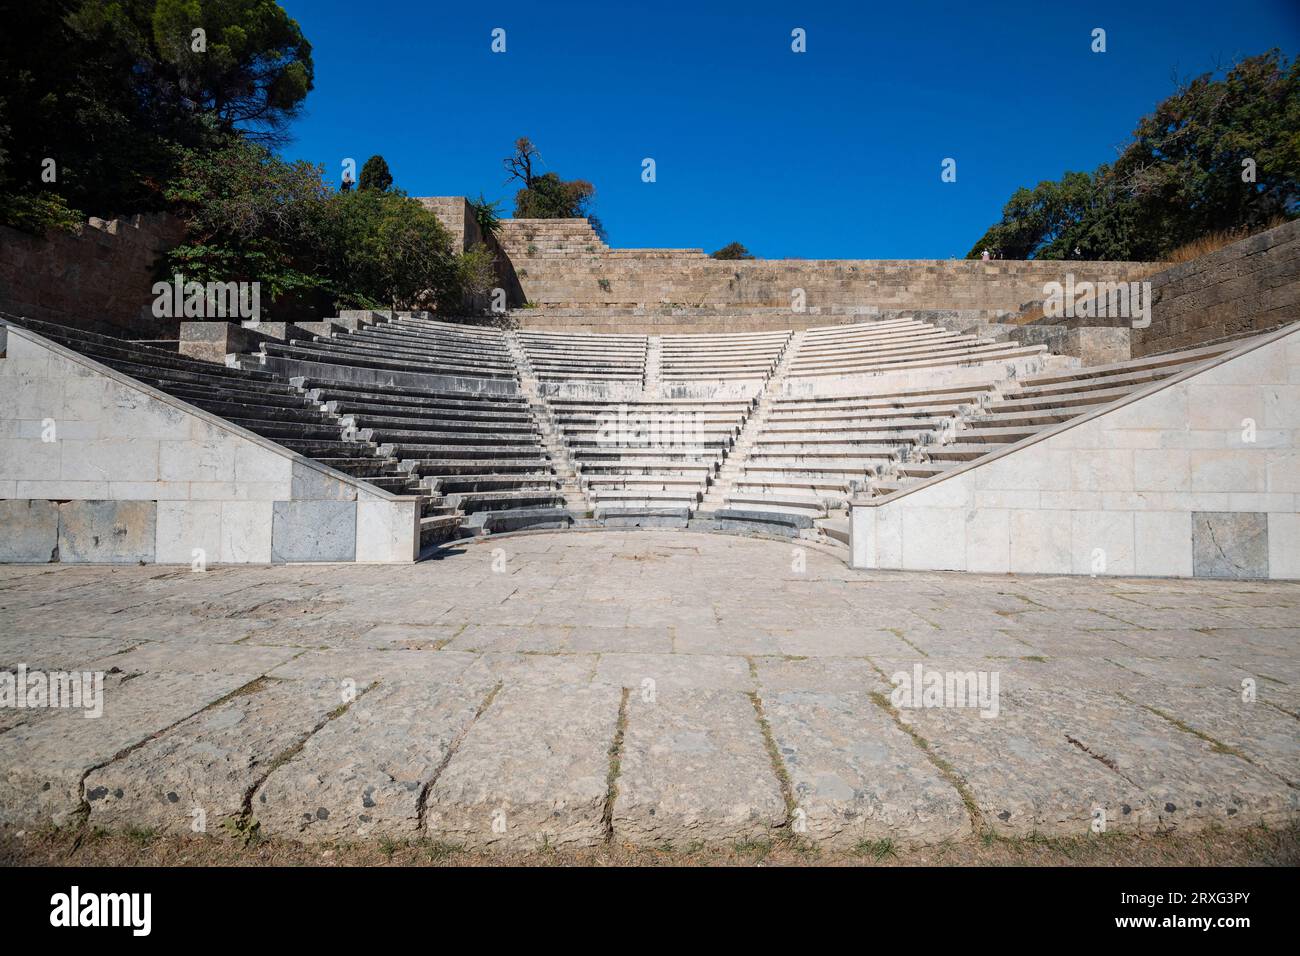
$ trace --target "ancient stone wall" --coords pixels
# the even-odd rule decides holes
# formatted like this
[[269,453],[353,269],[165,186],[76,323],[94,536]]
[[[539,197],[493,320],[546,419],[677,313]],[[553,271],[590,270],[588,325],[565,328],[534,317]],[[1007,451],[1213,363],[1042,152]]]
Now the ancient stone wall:
[[1131,350],[1134,357],[1206,344],[1239,335],[1270,330],[1295,319],[1300,312],[1300,219],[1232,244],[1193,261],[1174,266],[1150,277],[1153,300],[1152,323],[1147,329],[1133,329]]
[[611,249],[599,239],[585,219],[569,220],[505,220],[499,235],[530,308],[520,318],[530,327],[566,328],[568,315],[551,316],[580,308],[609,320],[604,329],[585,321],[585,331],[627,331],[629,309],[642,311],[630,317],[640,331],[653,324],[658,332],[743,331],[749,311],[780,310],[783,328],[841,323],[842,318],[821,321],[818,317],[851,315],[856,310],[972,310],[1016,312],[1027,302],[1042,299],[1044,283],[1060,280],[1066,270],[1087,281],[1120,281],[1151,269],[1142,263],[937,260],[714,260],[698,249]]
[[483,236],[471,212],[468,200],[464,197],[454,196],[452,197],[417,197],[417,201],[427,209],[434,213],[451,234],[453,250],[459,253],[483,240]]
[[52,231],[43,238],[0,226],[0,311],[103,333],[134,338],[175,338],[179,320],[154,318],[151,311],[154,270],[158,257],[183,238],[183,224],[171,216],[160,214],[105,221],[94,217],[74,233]]

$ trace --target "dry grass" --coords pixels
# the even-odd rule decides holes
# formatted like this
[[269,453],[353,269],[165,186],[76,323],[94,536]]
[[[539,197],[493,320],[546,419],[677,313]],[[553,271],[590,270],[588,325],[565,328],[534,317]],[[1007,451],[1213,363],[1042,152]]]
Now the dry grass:
[[356,844],[305,845],[271,840],[250,843],[214,836],[170,837],[143,830],[110,833],[91,828],[47,828],[22,832],[10,826],[0,830],[0,865],[17,866],[501,866],[742,866],[765,865],[816,866],[1237,866],[1260,865],[1297,866],[1300,862],[1300,826],[1272,830],[1261,826],[1229,830],[1213,828],[1191,833],[1113,834],[1083,837],[1003,839],[986,834],[982,839],[915,849],[884,841],[864,841],[851,849],[828,851],[785,838],[719,847],[684,846],[668,849],[640,849],[615,843],[592,849],[521,852],[468,851],[428,840],[400,841],[378,839]]
[[1172,251],[1160,264],[1160,269],[1195,260],[1248,237],[1280,226],[1287,221],[1285,217],[1277,216],[1262,226],[1255,228],[1242,226],[1236,229],[1221,230],[1207,234]]
[[[1234,243],[1277,227],[1288,221],[1284,216],[1276,216],[1261,226],[1221,230],[1207,234],[1174,250],[1162,260],[1148,264],[1142,269],[1134,272],[1129,278],[1133,281],[1144,279],[1174,266],[1199,259]],[[1004,320],[1007,324],[1026,325],[1046,318],[1045,307],[1040,304],[1034,304],[1018,314]],[[1062,260],[1063,268],[1068,268],[1068,260]]]

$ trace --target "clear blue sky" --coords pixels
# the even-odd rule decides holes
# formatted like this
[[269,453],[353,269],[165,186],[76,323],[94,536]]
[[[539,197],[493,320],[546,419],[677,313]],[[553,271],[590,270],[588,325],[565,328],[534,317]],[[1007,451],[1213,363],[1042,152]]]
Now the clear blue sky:
[[[527,135],[539,146],[546,171],[595,183],[596,207],[615,246],[717,247],[736,239],[762,257],[907,258],[964,256],[1015,188],[1111,160],[1139,118],[1173,90],[1173,77],[1193,75],[1276,46],[1290,57],[1300,52],[1300,4],[1283,0],[1128,0],[1124,2],[840,2],[826,3],[710,2],[448,3],[429,0],[280,0],[313,43],[317,82],[284,155],[321,163],[336,177],[343,157],[386,156],[398,185],[412,195],[484,195],[514,204],[500,164],[516,136]],[[490,33],[496,26],[507,30],[507,53],[492,54]],[[943,158],[957,159],[957,183],[940,182]],[[1089,51],[1094,27],[1107,30],[1107,53]],[[807,53],[791,52],[791,29],[807,30]],[[644,157],[657,160],[657,183],[640,181]]]

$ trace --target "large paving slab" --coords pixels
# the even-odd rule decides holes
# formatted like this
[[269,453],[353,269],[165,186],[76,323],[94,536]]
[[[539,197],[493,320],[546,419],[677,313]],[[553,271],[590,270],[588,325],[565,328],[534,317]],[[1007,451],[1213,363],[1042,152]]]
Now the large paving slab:
[[1072,743],[1140,788],[1151,813],[1162,828],[1195,827],[1213,823],[1225,825],[1242,816],[1249,823],[1281,824],[1291,819],[1297,809],[1293,790],[1278,776],[1261,769],[1239,755],[1123,696],[1084,693],[1063,687],[1054,691],[1028,690],[1023,693],[1027,711]]
[[138,675],[106,675],[103,687],[103,716],[87,718],[81,710],[51,709],[0,734],[0,823],[48,822],[63,823],[83,805],[82,779],[90,771],[243,686],[248,680],[247,675],[162,673]]
[[605,840],[605,812],[612,747],[618,726],[622,689],[608,684],[529,686],[514,685],[501,691],[474,724],[429,792],[425,821],[428,836],[454,844],[479,847],[521,848],[593,846]]
[[701,843],[773,839],[787,819],[787,806],[751,695],[737,690],[675,689],[648,694],[630,693],[612,816],[614,839],[635,844],[680,847]]
[[[242,811],[247,788],[255,787],[250,812],[266,834],[305,840],[420,836],[506,846],[606,839],[652,843],[762,838],[793,831],[815,841],[882,840],[930,842],[961,821],[948,788],[971,803],[980,824],[1006,834],[1087,832],[1099,808],[1112,828],[1246,824],[1284,818],[1300,768],[1300,583],[1225,579],[1177,580],[851,571],[827,552],[764,540],[673,531],[509,535],[456,546],[440,560],[402,567],[354,565],[214,566],[203,572],[153,566],[0,566],[0,668],[102,669],[109,687],[105,718],[0,706],[0,818],[63,821],[85,807],[103,825],[176,826],[188,826],[191,800],[210,805],[207,821]],[[998,672],[1002,697],[996,719],[962,708],[885,711],[869,695],[891,693],[890,676],[918,665],[943,672]],[[607,818],[612,746],[616,739],[613,818]],[[776,753],[774,760],[750,694],[759,699]],[[505,834],[492,831],[493,810],[504,807]]]
[[1090,832],[1097,809],[1105,810],[1108,828],[1134,830],[1153,823],[1140,787],[1070,743],[1063,734],[1042,725],[1041,716],[1017,705],[1010,694],[1003,693],[998,717],[990,719],[969,708],[940,707],[899,710],[900,718],[959,779],[979,814],[979,827],[1008,836],[1080,836]]
[[315,841],[373,837],[413,838],[419,834],[422,800],[434,777],[486,701],[493,688],[476,683],[423,684],[405,683],[379,686],[355,699],[344,713],[329,722],[307,740],[299,752],[271,772],[253,796],[251,811],[263,834]]
[[304,742],[347,702],[350,695],[332,681],[291,681],[266,679],[182,722],[115,761],[87,776],[84,787],[92,824],[105,827],[144,826],[167,832],[194,832],[198,820],[205,831],[242,818],[253,789],[273,769],[276,761]]
[[866,693],[838,693],[803,690],[788,690],[762,695],[762,703],[779,755],[788,773],[796,805],[797,831],[816,843],[851,848],[863,841],[890,839],[901,842],[934,844],[971,834],[973,822],[956,787],[944,777],[910,736],[898,727],[892,717]]

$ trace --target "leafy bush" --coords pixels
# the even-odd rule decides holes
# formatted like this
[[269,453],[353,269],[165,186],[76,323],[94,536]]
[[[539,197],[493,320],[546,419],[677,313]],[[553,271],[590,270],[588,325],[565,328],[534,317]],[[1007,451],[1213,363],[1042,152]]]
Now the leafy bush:
[[500,201],[487,201],[481,192],[478,199],[469,201],[472,214],[481,234],[485,237],[495,237],[497,233],[501,219],[499,212]]
[[171,250],[165,260],[167,270],[198,281],[260,281],[268,316],[283,317],[341,308],[432,308],[456,312],[464,298],[468,282],[482,271],[478,254],[454,255],[450,236],[434,214],[398,190],[363,189],[333,193],[325,182],[323,168],[304,162],[287,163],[260,146],[235,138],[216,151],[180,150],[177,176],[167,188],[167,199],[188,224],[185,242]]
[[720,260],[750,260],[755,258],[747,249],[744,245],[738,242],[732,242],[712,253],[710,257]]

